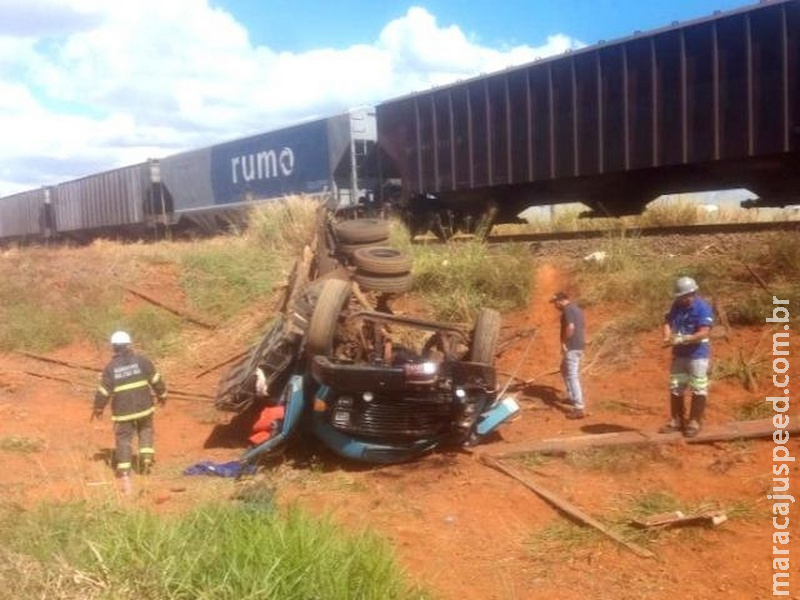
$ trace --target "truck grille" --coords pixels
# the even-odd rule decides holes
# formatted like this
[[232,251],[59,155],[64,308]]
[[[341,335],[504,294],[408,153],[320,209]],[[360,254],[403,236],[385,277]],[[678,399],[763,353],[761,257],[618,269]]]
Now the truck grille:
[[453,406],[448,396],[434,400],[428,398],[423,401],[412,398],[384,398],[377,396],[370,402],[366,402],[362,399],[349,396],[340,396],[333,404],[331,415],[331,424],[338,430],[382,441],[389,441],[395,439],[404,439],[427,438],[439,435],[450,430],[453,417]]

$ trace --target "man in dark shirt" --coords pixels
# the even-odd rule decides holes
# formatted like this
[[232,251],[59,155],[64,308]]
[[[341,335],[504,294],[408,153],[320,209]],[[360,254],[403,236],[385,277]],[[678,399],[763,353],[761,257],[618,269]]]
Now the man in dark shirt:
[[571,301],[565,292],[558,292],[550,300],[561,313],[560,330],[560,337],[562,357],[561,366],[561,373],[572,409],[566,416],[571,419],[582,419],[585,415],[585,405],[579,375],[580,365],[585,343],[585,331],[583,311]]

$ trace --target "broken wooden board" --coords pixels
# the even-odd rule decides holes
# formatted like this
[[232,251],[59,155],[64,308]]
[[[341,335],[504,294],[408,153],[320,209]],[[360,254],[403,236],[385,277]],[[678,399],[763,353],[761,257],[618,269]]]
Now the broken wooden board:
[[686,515],[681,510],[653,515],[640,519],[631,519],[631,524],[637,527],[645,529],[654,528],[663,528],[675,526],[698,525],[705,525],[716,526],[720,525],[728,520],[727,515],[719,511],[707,511],[700,513]]
[[517,472],[500,461],[486,455],[478,456],[479,461],[486,465],[512,477],[563,513],[582,524],[590,526],[596,529],[639,556],[646,558],[654,558],[655,554],[649,550],[638,545],[626,539],[616,532],[610,529],[586,513],[578,507],[528,478],[524,477]]
[[177,308],[169,306],[157,300],[138,290],[128,287],[124,287],[125,290],[132,294],[153,305],[163,309],[183,319],[207,329],[216,329],[217,325],[204,321],[199,317]]
[[[590,434],[561,438],[552,438],[531,442],[523,442],[482,449],[481,453],[500,458],[534,453],[547,454],[558,454],[585,449],[616,446],[677,443],[709,443],[744,439],[771,438],[776,428],[770,418],[761,420],[733,422],[725,425],[705,427],[695,438],[686,438],[680,432],[668,433],[645,432],[636,430],[599,434]],[[795,421],[782,430],[790,434],[800,432],[800,422]]]

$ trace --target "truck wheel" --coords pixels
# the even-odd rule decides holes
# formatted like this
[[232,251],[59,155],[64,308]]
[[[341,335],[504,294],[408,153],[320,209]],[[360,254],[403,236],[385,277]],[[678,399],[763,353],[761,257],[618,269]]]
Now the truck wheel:
[[348,244],[340,243],[337,247],[339,254],[347,259],[352,260],[355,252],[362,249],[385,246],[387,242],[386,240],[382,240],[375,242],[368,242],[357,244]]
[[351,282],[337,279],[326,280],[317,300],[306,333],[306,344],[305,353],[309,358],[319,354],[328,356],[332,353],[334,335],[340,314],[347,304],[351,295]]
[[389,235],[389,228],[388,221],[377,219],[357,219],[353,220],[340,222],[335,224],[334,229],[337,237],[340,242],[344,244],[357,244],[382,241],[388,239]]
[[372,291],[388,293],[402,293],[410,290],[413,285],[413,277],[411,273],[407,273],[398,275],[375,275],[357,270],[353,277],[360,287],[366,291]]
[[472,341],[470,353],[470,361],[487,364],[493,364],[499,335],[501,320],[500,313],[493,309],[488,309],[484,308],[479,311],[476,320]]
[[377,246],[373,247],[366,247],[355,250],[352,257],[354,265],[363,272],[378,275],[398,275],[408,273],[411,269],[413,261],[411,256],[397,249],[385,246]]

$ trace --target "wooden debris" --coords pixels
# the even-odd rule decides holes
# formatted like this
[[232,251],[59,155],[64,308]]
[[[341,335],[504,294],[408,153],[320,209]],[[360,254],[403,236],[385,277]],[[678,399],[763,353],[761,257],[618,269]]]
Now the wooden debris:
[[[639,431],[627,431],[599,434],[591,434],[561,438],[552,438],[536,441],[505,445],[483,451],[483,453],[499,458],[535,453],[548,454],[561,454],[582,449],[612,446],[676,443],[685,443],[694,444],[771,437],[776,429],[771,418],[760,420],[733,422],[726,425],[705,427],[695,438],[686,438],[680,433],[651,433]],[[789,434],[800,433],[800,423],[793,422],[784,429]]]
[[499,357],[507,351],[512,346],[516,343],[531,336],[537,335],[537,328],[530,328],[525,330],[515,332],[512,336],[498,343],[495,356]]
[[664,513],[653,515],[640,519],[631,519],[631,524],[637,527],[645,529],[692,525],[703,525],[718,526],[727,521],[727,515],[719,511],[706,511],[699,513],[689,515],[685,515],[682,511],[675,511],[673,512]]
[[199,373],[195,375],[195,378],[199,378],[222,367],[226,366],[240,359],[251,352],[253,348],[248,348],[248,349],[211,366],[205,369]]
[[208,323],[195,316],[189,314],[182,310],[168,306],[161,302],[156,300],[140,291],[125,286],[126,291],[140,298],[181,318],[207,329],[216,329],[216,325]]
[[[214,396],[199,392],[185,391],[169,388],[168,395],[173,399],[179,401],[185,401],[197,399],[214,399]],[[61,377],[24,370],[25,371],[15,371],[17,372],[32,377],[56,381],[70,385],[77,388],[92,389],[85,384],[74,381]]]
[[479,456],[479,460],[484,464],[508,475],[521,483],[560,511],[578,522],[592,527],[628,549],[638,556],[646,558],[655,558],[654,553],[624,538],[589,515],[576,506],[547,489],[527,478],[523,477],[512,469],[498,461],[484,454]]
[[69,384],[73,386],[80,387],[80,385],[67,379],[59,377],[43,374],[38,373],[30,371],[22,371],[23,374],[33,377],[51,380]]
[[68,362],[39,355],[24,351],[17,351],[18,354],[44,362],[66,366],[71,368],[80,369],[96,372],[101,372],[103,369]]

